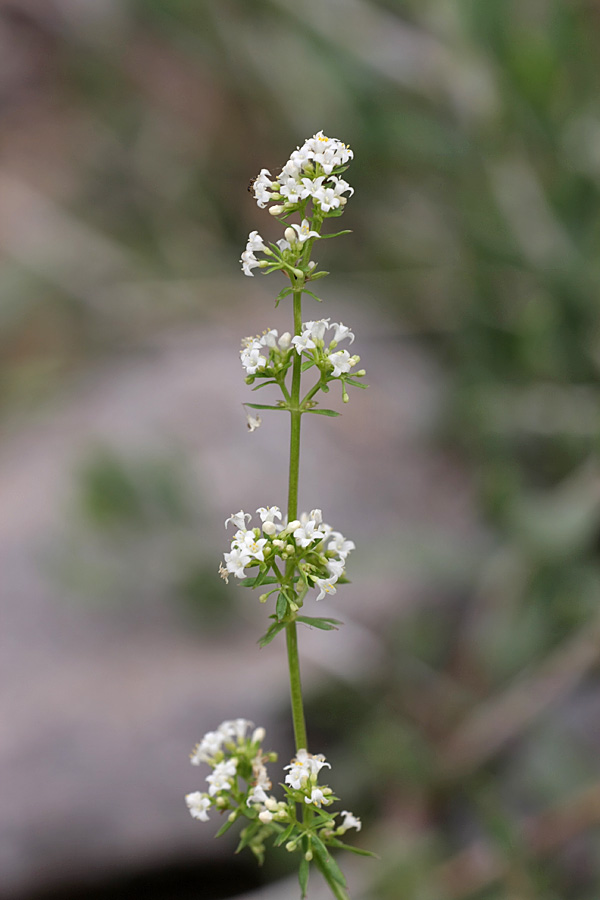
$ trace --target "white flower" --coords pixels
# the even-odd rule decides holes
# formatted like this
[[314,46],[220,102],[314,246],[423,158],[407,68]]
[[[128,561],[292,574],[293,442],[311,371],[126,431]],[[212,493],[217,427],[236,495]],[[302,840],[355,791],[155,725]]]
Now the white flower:
[[355,336],[350,330],[347,326],[340,322],[341,323],[332,323],[331,328],[335,329],[335,333],[333,338],[333,342],[338,343],[346,338],[350,339],[350,343],[353,343]]
[[330,535],[332,539],[327,546],[328,551],[336,551],[342,559],[345,559],[350,552],[355,549],[355,545],[353,541],[344,539],[346,538],[339,532],[333,530]]
[[232,522],[238,530],[243,532],[247,531],[245,521],[246,519],[251,520],[251,513],[245,513],[242,509],[240,511],[232,515],[225,520],[225,527],[227,527],[228,523]]
[[304,350],[313,349],[317,346],[311,338],[309,331],[305,331],[300,335],[296,335],[291,340],[291,341],[300,356]]
[[333,189],[335,195],[339,197],[348,191],[351,192],[350,196],[352,196],[355,190],[350,186],[348,182],[343,179],[336,176],[331,176],[330,180],[334,185]]
[[253,183],[254,196],[260,208],[264,208],[270,200],[272,195],[268,190],[268,188],[273,186],[273,182],[270,177],[270,171],[264,168],[263,168]]
[[345,817],[341,824],[337,829],[337,833],[342,834],[350,828],[354,828],[358,831],[360,831],[362,826],[361,820],[348,811],[344,810],[340,814]]
[[213,803],[206,794],[199,792],[194,792],[186,795],[185,800],[192,817],[204,821],[208,821],[209,817],[207,811]]
[[291,248],[290,243],[286,240],[282,238],[283,239],[279,239],[276,243],[281,252],[292,249]]
[[278,343],[281,350],[288,350],[291,345],[291,334],[288,332],[284,332],[279,339]]
[[338,578],[332,575],[331,579],[315,579],[315,587],[318,587],[320,592],[316,599],[317,601],[322,599],[327,594],[335,594],[336,592],[335,584]]
[[269,824],[273,819],[273,814],[266,809],[259,813],[258,818],[263,824]]
[[262,420],[259,415],[253,416],[247,412],[246,414],[247,422],[247,426],[250,433],[254,432],[254,431],[261,426]]
[[325,332],[328,328],[332,327],[329,325],[330,319],[325,317],[324,319],[303,323],[303,327],[310,335],[314,341],[323,341]]
[[322,524],[322,513],[321,509],[314,509],[310,512],[309,519],[318,525]]
[[342,374],[348,373],[353,364],[349,352],[346,350],[341,350],[328,355],[327,359],[333,366],[333,376],[338,377]]
[[261,785],[256,785],[252,790],[248,796],[247,801],[247,805],[249,806],[252,804],[263,804],[269,800],[269,796]]
[[263,368],[267,365],[268,360],[260,354],[262,346],[259,340],[254,340],[252,344],[243,346],[240,352],[240,357],[242,365],[248,374],[255,374],[259,368]]
[[267,538],[256,539],[254,534],[251,530],[244,533],[243,543],[239,544],[238,545],[241,551],[246,553],[253,558],[264,562],[264,546],[267,542]]
[[254,255],[252,251],[246,250],[241,255],[240,260],[244,274],[248,276],[253,277],[252,269],[261,265]]
[[340,198],[335,193],[333,189],[329,187],[320,187],[312,193],[313,198],[318,202],[324,212],[327,212],[340,206]]
[[261,336],[259,340],[259,344],[268,347],[272,349],[277,346],[277,341],[278,331],[275,329],[270,329]]
[[314,540],[318,539],[322,540],[325,536],[324,532],[319,529],[316,522],[309,520],[309,521],[295,529],[293,535],[302,548],[308,547]]
[[327,568],[330,574],[330,575],[334,577],[336,581],[343,575],[345,565],[343,560],[338,560],[332,559],[327,562]]
[[262,238],[257,231],[253,231],[249,233],[248,241],[246,247],[246,251],[250,251],[254,253],[258,251],[266,251],[268,248],[264,243]]
[[223,735],[224,739],[229,738],[236,738],[240,741],[244,739],[247,730],[253,726],[252,722],[243,718],[239,718],[235,720],[226,720],[218,727],[217,731]]
[[286,197],[289,203],[297,203],[309,196],[310,192],[307,186],[301,181],[299,181],[295,178],[288,178],[281,183],[280,192],[282,195]]
[[260,517],[262,522],[274,522],[274,519],[278,519],[281,520],[282,516],[280,509],[276,506],[271,507],[261,507],[256,510]]
[[312,755],[305,749],[299,749],[295,757],[290,764],[284,767],[284,770],[290,770],[285,777],[285,782],[295,789],[300,791],[310,779],[316,780],[319,772],[324,766],[331,768],[330,764],[326,762],[325,758],[322,754]]
[[312,789],[310,798],[305,796],[305,803],[309,804],[311,803],[320,808],[324,801],[327,805],[327,800],[323,793],[324,792],[320,789],[316,787]]
[[235,778],[237,767],[237,759],[233,758],[232,759],[224,760],[216,765],[212,773],[206,779],[210,786],[209,791],[210,797],[223,790],[230,790],[232,786],[230,779]]
[[295,230],[297,235],[296,239],[298,243],[303,243],[310,238],[318,238],[320,237],[319,233],[313,230],[310,230],[310,223],[306,218],[302,220],[301,225],[293,224],[290,227]]
[[218,731],[216,732],[207,732],[200,743],[196,745],[194,750],[190,757],[192,765],[198,765],[202,762],[210,763],[211,761],[219,751],[225,737]]
[[227,571],[239,578],[247,577],[244,568],[251,562],[251,556],[246,550],[239,547],[233,547],[230,553],[224,553],[224,557],[226,564]]

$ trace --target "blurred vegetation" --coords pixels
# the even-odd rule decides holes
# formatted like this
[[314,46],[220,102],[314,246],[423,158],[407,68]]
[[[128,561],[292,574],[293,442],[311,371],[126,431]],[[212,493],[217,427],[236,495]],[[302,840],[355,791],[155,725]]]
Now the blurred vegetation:
[[[0,232],[0,370],[4,411],[39,402],[89,360],[134,349],[158,328],[204,316],[203,288],[238,277],[236,256],[256,218],[245,184],[264,165],[276,165],[307,135],[322,127],[354,147],[352,237],[325,252],[342,255],[349,296],[387,309],[395,341],[418,341],[439,360],[445,375],[444,411],[436,439],[471,470],[491,549],[475,575],[450,596],[442,585],[390,635],[379,681],[365,687],[342,719],[355,728],[345,750],[363,762],[354,805],[371,811],[376,836],[389,849],[371,897],[419,900],[597,900],[600,885],[597,675],[600,652],[600,483],[598,470],[600,333],[598,312],[600,201],[600,8],[589,0],[456,0],[307,0],[222,0],[131,0],[122,3],[15,3],[0,6],[1,37],[11,49],[4,78],[3,171],[20,179],[5,198],[5,226]],[[181,522],[180,494],[160,470],[140,485],[120,462],[105,456],[84,477],[84,501],[98,533],[115,534],[130,527],[139,541],[157,518],[168,527]],[[349,704],[345,691],[321,700],[332,722]],[[183,583],[192,594],[204,573],[183,565]]]

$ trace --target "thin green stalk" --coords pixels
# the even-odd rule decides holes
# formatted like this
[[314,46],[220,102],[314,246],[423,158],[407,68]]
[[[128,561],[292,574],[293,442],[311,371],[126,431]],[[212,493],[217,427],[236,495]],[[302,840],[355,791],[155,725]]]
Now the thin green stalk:
[[[289,483],[288,500],[288,523],[298,517],[298,492],[300,449],[300,425],[301,421],[300,402],[301,354],[294,353],[292,377],[290,412],[291,418]],[[292,714],[296,749],[307,748],[307,738],[301,686],[296,623],[291,621],[286,627],[286,638],[290,684]],[[294,335],[300,334],[302,325],[301,302],[302,290],[293,290]]]

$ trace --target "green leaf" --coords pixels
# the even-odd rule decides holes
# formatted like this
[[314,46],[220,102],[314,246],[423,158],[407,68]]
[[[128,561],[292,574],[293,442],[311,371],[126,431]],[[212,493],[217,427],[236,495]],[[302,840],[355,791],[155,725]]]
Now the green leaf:
[[219,829],[215,835],[215,838],[217,838],[224,834],[234,823],[235,820],[231,822],[228,818],[227,820]]
[[265,381],[257,385],[256,387],[252,388],[253,392],[265,386],[270,385],[276,385],[279,383],[276,381],[273,380],[269,381]]
[[286,623],[282,622],[277,622],[271,626],[263,636],[257,642],[260,648],[267,646],[284,627]]
[[318,280],[319,279],[327,276],[330,274],[328,271],[322,270],[310,275],[310,281]]
[[262,585],[266,583],[267,574],[270,568],[266,567],[265,569],[261,569],[253,582],[252,587],[256,587]]
[[286,407],[280,406],[269,405],[249,403],[244,403],[244,407],[245,406],[255,409],[267,410],[282,411],[286,411]]
[[309,874],[309,863],[303,856],[299,866],[299,872],[298,874],[301,891],[301,896],[302,900],[307,896],[307,889]]
[[249,844],[261,825],[261,822],[255,821],[242,830],[241,835],[241,839],[235,851],[236,855]]
[[284,594],[281,591],[278,596],[276,607],[276,614],[280,623],[282,619],[284,619],[287,613],[288,606],[288,602]]
[[[247,586],[251,587],[255,585],[256,581],[256,577],[247,577],[239,580],[239,585],[243,586]],[[263,585],[271,584],[275,584],[279,583],[279,579],[272,576],[270,576],[263,579],[260,583]]]
[[332,238],[343,235],[347,234],[352,233],[352,231],[348,229],[347,229],[336,233],[332,234],[321,235],[321,238],[324,239]]
[[302,364],[301,369],[302,372],[306,371],[306,370],[315,365],[315,361],[312,359],[308,360],[307,360]]
[[343,206],[338,208],[324,213],[324,217],[327,218],[334,217],[338,217],[342,215],[344,211],[344,210]]
[[287,287],[282,289],[276,297],[277,301],[279,301],[289,294],[293,292],[291,287]]
[[303,413],[309,413],[323,415],[331,417],[337,417],[341,415],[341,413],[335,411],[330,409],[317,408],[315,409],[302,410]]
[[369,388],[368,387],[368,385],[361,382],[355,380],[355,379],[346,377],[348,378],[342,379],[348,384],[362,388],[363,389]]
[[288,840],[291,836],[296,827],[296,823],[293,822],[282,832],[274,842],[274,846],[280,846]]
[[379,859],[380,857],[376,853],[346,844],[335,838],[329,838],[327,842],[329,846],[349,851],[357,855]]
[[305,288],[303,288],[303,293],[305,293],[309,295],[319,302],[322,302],[322,298],[319,297],[311,291]]
[[312,835],[312,842],[314,850],[318,855],[322,865],[336,882],[345,888],[346,886],[346,880],[335,860],[331,857],[322,841],[316,835]]
[[333,618],[301,616],[297,616],[296,620],[306,625],[316,627],[322,630],[338,630],[338,626],[343,625],[343,622]]

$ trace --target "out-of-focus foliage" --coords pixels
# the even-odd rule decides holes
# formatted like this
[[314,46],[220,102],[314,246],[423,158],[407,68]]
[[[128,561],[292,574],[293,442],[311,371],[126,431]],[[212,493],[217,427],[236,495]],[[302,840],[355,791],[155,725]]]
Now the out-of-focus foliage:
[[[8,46],[1,183],[4,223],[0,231],[0,350],[4,405],[36,399],[91,356],[129,347],[156,328],[204,314],[196,299],[202,285],[218,298],[219,285],[238,273],[235,261],[256,214],[245,184],[263,166],[277,166],[309,134],[322,127],[353,146],[353,235],[326,253],[342,255],[349,293],[387,308],[395,332],[414,334],[438,358],[447,378],[439,441],[472,469],[491,553],[451,598],[439,585],[389,640],[382,675],[353,706],[354,736],[345,747],[366,762],[355,798],[372,809],[382,843],[390,848],[372,894],[375,899],[596,900],[600,883],[598,832],[600,803],[596,672],[600,645],[600,474],[598,466],[600,319],[598,315],[600,205],[600,14],[596,3],[525,0],[306,0],[148,1],[13,3],[0,6],[0,38]],[[87,477],[87,497],[98,524],[143,514],[127,475],[112,464]]]

